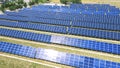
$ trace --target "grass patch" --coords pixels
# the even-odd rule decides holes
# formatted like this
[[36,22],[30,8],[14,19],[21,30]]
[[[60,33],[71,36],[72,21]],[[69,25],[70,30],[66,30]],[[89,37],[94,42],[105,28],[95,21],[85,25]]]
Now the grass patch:
[[0,57],[0,68],[52,68],[50,67],[38,64],[32,63],[26,61],[16,60],[18,59],[9,58],[1,56]]

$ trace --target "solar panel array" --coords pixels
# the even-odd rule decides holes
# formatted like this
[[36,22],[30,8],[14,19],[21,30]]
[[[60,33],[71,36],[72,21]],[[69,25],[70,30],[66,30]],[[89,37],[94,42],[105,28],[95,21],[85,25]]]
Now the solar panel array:
[[58,36],[52,35],[40,34],[29,32],[22,31],[12,30],[8,29],[0,28],[0,35],[5,36],[17,38],[28,40],[36,41],[39,42],[52,43],[61,44],[65,45],[72,46],[80,48],[84,48],[92,50],[100,51],[116,54],[120,54],[120,45],[118,44],[113,44],[101,42],[94,41],[88,40],[84,40],[76,38],[67,37],[63,36]]
[[20,22],[16,22],[4,21],[0,21],[0,25],[3,26],[14,27],[21,28],[30,29],[44,31],[52,32],[59,33],[63,33],[67,34],[67,28],[64,26],[51,25],[41,24],[34,23]]
[[[63,26],[62,28],[62,26],[58,26],[57,28],[57,26],[53,26],[41,25],[32,24],[26,23],[14,23],[16,24],[13,23],[12,27],[17,27],[21,28],[19,27],[24,28],[32,29],[41,30],[53,32],[64,33],[68,34],[67,33],[69,34],[78,35],[92,37],[101,38],[115,40],[120,40],[120,36],[119,38],[120,35],[120,32],[111,31],[99,30],[91,29],[87,28],[83,28],[69,27],[67,28]],[[9,24],[5,24],[4,22],[1,22],[1,25],[6,26],[11,26],[10,23],[12,22],[9,22]]]
[[[65,6],[52,6],[46,5],[48,6],[43,5],[35,6],[30,9],[28,8],[23,9],[18,12],[8,12],[6,11],[4,15],[0,15],[0,19],[4,19],[18,21],[22,21],[25,23],[17,23],[18,25],[13,24],[12,27],[20,27],[39,30],[54,32],[58,33],[62,33],[75,35],[91,37],[98,38],[114,40],[120,40],[119,35],[120,37],[120,31],[119,33],[120,27],[120,18],[119,13],[120,13],[119,9],[113,6],[107,5],[99,5],[97,4],[93,5],[89,4],[85,5],[78,4],[74,4],[69,7]],[[11,25],[2,23],[1,25],[8,26],[10,26]],[[89,8],[96,8],[96,9],[92,11],[92,9],[89,10]],[[31,22],[35,24],[29,24],[26,22]],[[111,9],[115,11],[104,11],[105,10],[112,10]],[[100,6],[101,10],[97,10]],[[87,8],[85,9],[81,8],[83,7]],[[37,24],[39,24],[40,27],[39,28]],[[97,12],[95,13],[90,13],[92,12]],[[31,27],[29,27],[25,26],[27,25]],[[77,7],[78,8],[73,8],[73,7]],[[112,13],[113,14],[108,14],[110,13],[108,12]],[[107,12],[109,13],[107,14],[105,14]],[[103,13],[104,13],[104,14],[100,14]],[[115,28],[110,28],[113,27]],[[12,23],[11,21],[10,23]],[[104,6],[106,7],[103,7]],[[102,7],[104,8],[101,8]],[[105,9],[106,8],[108,9]],[[117,13],[119,14],[116,14]],[[35,26],[37,27],[34,27]]]
[[[110,30],[119,31],[120,30],[120,26],[118,25],[104,24],[99,24],[95,23],[93,24],[90,22],[81,22],[75,21],[74,23],[70,23],[72,24],[68,26],[79,27],[83,27],[86,28],[84,27],[89,28],[97,28],[95,29],[99,28],[97,29]],[[33,24],[26,22],[17,22],[3,21],[1,19],[0,24],[0,25],[7,26],[15,27],[19,27],[19,25],[23,28],[29,28],[35,29],[36,26],[36,30],[38,26],[42,28],[42,26],[47,27],[45,28],[50,27],[52,29],[57,28],[55,27],[58,26],[61,28],[65,27],[65,26],[61,26],[57,25],[51,26],[47,24],[42,25],[44,24],[32,23]],[[27,27],[26,25],[30,26],[32,27]],[[110,28],[113,27],[115,28]],[[63,23],[64,25],[64,22]],[[35,28],[33,28],[33,27],[34,27]],[[53,27],[54,28],[52,28],[52,27]],[[64,28],[64,29],[65,29],[66,28]],[[42,30],[42,29],[41,28],[41,30]],[[67,27],[67,26],[66,26],[66,27]]]
[[36,48],[28,46],[26,46],[15,44],[4,42],[0,42],[0,52],[4,52],[13,54],[21,56],[23,56],[36,59],[41,59],[50,61],[58,63],[67,65],[72,66],[78,68],[120,68],[120,63],[108,61],[94,58],[83,56],[72,54],[68,53],[60,52],[54,50],[48,49]]
[[[120,10],[116,7],[105,4],[101,5],[97,4],[72,4],[69,6],[59,6],[55,5],[55,6],[46,5],[42,5],[34,6],[30,9],[31,8],[26,8],[22,9],[18,12],[13,12],[5,11],[5,14],[1,15],[0,16],[0,26],[7,27],[17,28],[21,29],[21,28],[25,29],[49,32],[58,33],[69,35],[74,35],[90,37],[97,38],[120,41],[120,18],[119,13],[120,15]],[[50,61],[57,63],[64,64],[70,66],[72,66],[78,68],[120,68],[120,63],[108,61],[100,59],[83,56],[78,55],[69,53],[61,52],[55,50],[39,48],[35,48],[33,47],[16,44],[9,43],[5,42],[0,42],[0,52],[4,52],[21,56],[23,56],[35,59],[40,59]],[[31,32],[16,30],[9,29],[5,28],[0,28],[0,36],[4,36],[21,39],[34,41],[35,42],[39,42],[51,44],[58,44],[73,47],[92,50],[95,51],[104,52],[109,54],[120,55],[120,45],[116,43],[116,44],[109,43],[97,41],[80,39],[81,38],[75,38],[64,36],[53,35],[43,34]]]

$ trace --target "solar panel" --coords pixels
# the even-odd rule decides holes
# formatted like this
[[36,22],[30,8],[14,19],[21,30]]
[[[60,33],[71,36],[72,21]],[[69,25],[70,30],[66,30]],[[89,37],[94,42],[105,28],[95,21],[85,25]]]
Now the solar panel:
[[[20,28],[31,29],[35,30],[48,31],[58,33],[68,34],[75,35],[85,36],[99,38],[113,40],[120,40],[119,35],[120,37],[119,29],[120,31],[120,20],[119,13],[120,15],[120,10],[114,6],[111,6],[107,4],[99,5],[101,4],[71,4],[70,7],[66,6],[60,6],[62,7],[56,6],[47,6],[41,5],[33,7],[31,8],[33,9],[26,8],[16,13],[17,12],[5,12],[5,15],[0,15],[0,19],[11,20],[18,21],[22,21],[20,22],[14,22],[4,21],[0,21],[0,25],[3,26],[15,27]],[[120,63],[108,61],[100,59],[90,57],[67,53],[49,49],[35,48],[34,47],[26,46],[15,44],[4,42],[0,42],[0,52],[4,52],[17,55],[23,56],[31,58],[40,59],[46,60],[54,62],[71,66],[78,68],[120,68]],[[34,41],[38,42],[42,42],[52,44],[58,44],[75,47],[79,48],[83,48],[93,50],[110,53],[120,55],[120,45],[118,44],[113,44],[109,43],[101,42],[94,41],[68,37],[64,36],[58,36],[52,35],[40,34],[29,32],[20,31],[1,28],[0,29],[0,34],[1,36],[5,36],[22,39]],[[28,23],[28,22],[32,22],[33,23]],[[113,27],[115,28],[110,28]]]
[[4,42],[0,42],[0,52],[5,52],[18,55],[22,56],[26,56],[26,57],[39,59],[46,60],[58,63],[67,65],[72,66],[78,68],[107,68],[105,67],[114,68],[120,68],[120,63],[108,61],[100,59],[98,59],[90,57],[82,56],[74,54],[67,53],[63,52],[60,52],[55,50],[47,49],[39,48],[35,48],[28,46],[26,46],[15,44]]
[[118,44],[114,44],[102,42],[93,41],[89,40],[85,40],[81,39],[68,37],[62,36],[48,35],[44,34],[40,34],[29,32],[20,31],[7,29],[1,28],[0,29],[0,35],[2,36],[6,36],[11,37],[24,39],[29,40],[40,42],[51,43],[62,44],[68,46],[72,46],[80,48],[84,48],[92,50],[101,51],[114,54],[120,54],[120,45]]

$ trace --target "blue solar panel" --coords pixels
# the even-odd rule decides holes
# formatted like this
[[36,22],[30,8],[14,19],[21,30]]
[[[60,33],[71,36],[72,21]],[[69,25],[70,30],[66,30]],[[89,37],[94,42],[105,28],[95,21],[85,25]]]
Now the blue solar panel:
[[120,40],[119,38],[120,34],[119,32],[108,31],[102,30],[98,30],[86,28],[79,28],[71,27],[73,28],[69,28],[68,31],[69,34],[80,35],[84,36],[93,37],[101,38],[115,40]]
[[[64,6],[62,6],[62,7],[58,9],[57,7],[56,11],[54,8],[54,10],[47,6],[41,5],[43,7],[34,7],[31,9],[27,9],[27,8],[24,10],[20,10],[18,13],[14,12],[5,12],[6,15],[2,16],[0,16],[2,18],[6,18],[14,20],[29,21],[38,22],[42,22],[52,24],[68,25],[70,25],[70,22],[69,24],[64,21],[64,20],[71,20],[69,21],[73,20],[82,21],[82,22],[84,21],[98,23],[104,23],[109,24],[107,23],[111,24],[109,23],[114,24],[120,24],[119,21],[120,21],[119,18],[120,10],[118,8],[111,6],[107,6],[107,7],[104,5],[97,6],[91,5],[93,6],[89,5],[89,6],[78,4],[81,6],[77,6],[77,9],[76,7],[72,8],[70,8],[72,5],[70,7]],[[36,18],[40,18],[44,20],[43,21],[38,19]],[[57,23],[61,21],[62,19],[62,22],[65,22],[63,23]],[[46,20],[52,20],[52,22],[48,21]],[[56,22],[53,20],[57,19]],[[104,14],[106,13],[107,15]],[[60,18],[60,21],[57,20],[59,20]],[[48,10],[49,8],[49,12]],[[81,11],[81,15],[80,13]],[[98,7],[100,8],[97,8]],[[85,16],[82,16],[83,15]]]
[[7,29],[1,28],[0,29],[0,35],[4,36],[8,36],[11,37],[24,39],[29,40],[40,42],[51,43],[62,44],[67,46],[71,46],[75,47],[88,49],[93,50],[106,52],[114,54],[120,54],[120,45],[118,44],[114,44],[102,42],[93,41],[89,40],[85,40],[76,38],[67,37],[63,36],[59,36],[51,35],[40,34],[29,32],[20,31]]
[[[115,40],[119,40],[119,34],[120,36],[119,32],[115,31],[117,32],[113,31],[115,32],[103,30],[97,30],[86,28],[79,28],[71,27],[73,28],[68,28],[68,32],[67,29],[67,28],[63,26],[54,26],[39,24],[32,24],[34,23],[30,24],[32,23],[18,22],[20,23],[15,22],[1,21],[0,20],[0,25],[5,26],[16,27],[30,29],[38,30],[47,31],[61,33],[65,33],[66,35],[66,33],[78,35],[88,36],[93,37],[102,38]],[[119,28],[115,26],[113,27],[116,27],[119,31]]]
[[[0,18],[3,19],[13,20],[18,21],[23,21],[21,22],[14,22],[4,21],[0,21],[0,25],[3,26],[31,29],[35,30],[48,31],[52,32],[70,34],[79,35],[91,37],[101,38],[115,40],[120,40],[119,35],[120,37],[119,29],[120,31],[120,16],[119,18],[120,11],[119,9],[113,6],[107,5],[108,4],[102,5],[96,4],[90,5],[92,4],[73,4],[69,6],[71,7],[64,6],[58,7],[60,6],[53,6],[53,7],[48,5],[48,6],[41,5],[33,7],[32,8],[31,10],[27,8],[23,9],[16,13],[17,12],[5,12],[5,15],[0,15]],[[38,49],[32,47],[19,45],[15,44],[1,42],[0,45],[0,52],[4,52],[18,55],[23,56],[51,61],[76,67],[77,68],[120,68],[120,63],[118,63],[102,60],[88,57],[71,54],[60,52],[59,52],[52,50],[38,48]],[[93,50],[106,52],[114,54],[120,54],[120,45],[118,44],[113,44],[107,43],[81,39],[68,37],[62,36],[58,36],[50,35],[40,34],[29,32],[20,31],[5,29],[1,29],[0,27],[0,34],[1,36],[5,36],[35,41],[40,42],[51,43],[60,44],[68,46],[72,46],[75,47],[88,49]],[[51,52],[56,53],[53,56]],[[28,23],[28,22],[32,22],[33,23]]]
[[5,52],[18,55],[27,57],[31,58],[40,59],[46,60],[58,63],[67,65],[72,66],[78,68],[108,68],[106,67],[113,68],[120,68],[120,63],[108,61],[94,58],[83,56],[72,54],[63,52],[59,52],[54,50],[49,49],[35,48],[28,46],[26,46],[15,44],[4,42],[0,42],[0,52]]

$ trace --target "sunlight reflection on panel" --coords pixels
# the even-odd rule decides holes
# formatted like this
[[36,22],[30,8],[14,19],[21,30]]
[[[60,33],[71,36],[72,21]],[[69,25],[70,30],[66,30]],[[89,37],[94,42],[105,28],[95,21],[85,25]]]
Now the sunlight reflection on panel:
[[57,51],[52,50],[48,49],[47,51],[46,49],[44,53],[47,57],[47,59],[52,60],[57,60],[58,55],[59,55]]

